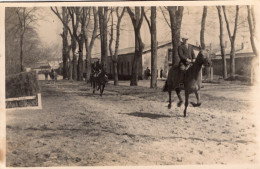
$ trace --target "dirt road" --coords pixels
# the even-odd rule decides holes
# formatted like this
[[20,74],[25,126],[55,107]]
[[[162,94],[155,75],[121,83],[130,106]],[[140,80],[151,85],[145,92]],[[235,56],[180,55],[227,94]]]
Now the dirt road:
[[[244,95],[250,92],[250,88],[246,86],[232,85],[205,85],[201,92],[202,106],[198,108],[189,107],[187,117],[183,119],[183,106],[179,109],[174,102],[171,110],[167,109],[168,93],[162,93],[161,88],[155,89],[150,89],[146,87],[150,82],[140,82],[140,87],[130,87],[126,82],[122,82],[120,86],[114,86],[109,83],[102,98],[97,94],[93,95],[90,86],[86,86],[83,82],[76,82],[60,81],[55,85],[42,82],[42,110],[29,110],[7,111],[7,166],[28,166],[32,167],[41,166],[75,166],[152,165],[199,164],[256,164],[258,157],[258,144],[256,140],[257,127],[254,120],[256,115],[250,108],[251,98]],[[193,95],[190,100],[196,101]],[[160,87],[164,82],[159,82]]]

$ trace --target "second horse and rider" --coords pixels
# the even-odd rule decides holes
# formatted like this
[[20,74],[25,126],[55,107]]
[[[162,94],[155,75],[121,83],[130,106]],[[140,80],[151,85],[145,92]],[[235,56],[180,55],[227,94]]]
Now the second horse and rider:
[[105,71],[104,66],[103,64],[100,64],[100,60],[98,58],[98,61],[93,63],[92,66],[92,72],[90,78],[91,85],[93,86],[93,92],[94,94],[97,86],[97,90],[100,90],[100,96],[102,96],[105,86],[108,81],[108,76],[107,76]]

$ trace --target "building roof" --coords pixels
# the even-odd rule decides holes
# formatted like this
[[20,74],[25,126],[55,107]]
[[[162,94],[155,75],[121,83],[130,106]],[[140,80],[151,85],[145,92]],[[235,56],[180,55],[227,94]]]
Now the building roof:
[[[119,49],[118,51],[118,55],[134,54],[135,50],[135,47],[128,47],[130,48]],[[159,42],[157,48],[159,49],[166,46],[171,46],[172,42],[170,39],[169,41],[167,41]],[[143,54],[150,52],[151,52],[151,44],[147,45],[147,44],[144,45]],[[101,57],[101,53],[96,53],[91,55],[93,56],[91,57],[99,58]],[[196,51],[197,50],[199,49],[200,48],[194,45],[192,45]],[[108,53],[109,55],[107,56],[110,56],[109,51]]]
[[[250,43],[249,42],[245,42],[245,43],[240,44],[242,45],[237,45],[236,48],[236,54],[247,53],[253,53],[253,51]],[[225,51],[226,55],[229,55],[231,50],[231,47],[229,46],[225,48]],[[221,51],[220,49],[215,53],[216,55],[216,57],[221,56]]]

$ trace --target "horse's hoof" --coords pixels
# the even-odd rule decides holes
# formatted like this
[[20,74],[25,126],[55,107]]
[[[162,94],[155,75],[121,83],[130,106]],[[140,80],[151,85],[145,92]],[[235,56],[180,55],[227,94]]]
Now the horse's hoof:
[[194,107],[198,107],[202,104],[201,103],[197,103],[191,102],[192,106]]
[[171,109],[171,104],[168,104],[168,109]]
[[179,101],[177,105],[178,107],[182,107],[181,106],[183,102],[184,101]]

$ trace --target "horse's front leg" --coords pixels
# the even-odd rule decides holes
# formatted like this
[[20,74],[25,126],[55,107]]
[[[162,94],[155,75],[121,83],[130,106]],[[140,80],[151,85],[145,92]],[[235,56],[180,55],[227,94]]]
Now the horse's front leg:
[[182,96],[181,98],[180,91],[181,91],[180,88],[176,88],[175,90],[178,97],[179,101],[177,105],[179,107],[182,105],[183,101]]
[[184,117],[186,117],[187,108],[189,103],[188,101],[189,99],[189,93],[185,91],[185,106],[184,113]]
[[105,86],[106,85],[102,85],[101,89],[100,90],[100,96],[102,96]]

